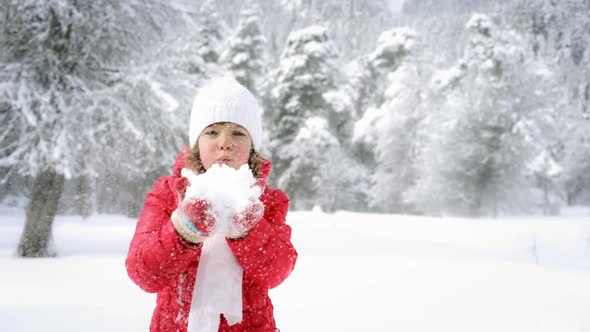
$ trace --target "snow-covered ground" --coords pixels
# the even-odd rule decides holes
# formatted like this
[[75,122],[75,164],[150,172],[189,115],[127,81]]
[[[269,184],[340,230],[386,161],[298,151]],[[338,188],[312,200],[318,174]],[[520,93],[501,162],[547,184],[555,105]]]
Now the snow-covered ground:
[[[295,270],[287,281],[271,292],[277,322],[282,332],[319,331],[361,331],[542,332],[590,332],[590,210],[580,209],[559,218],[513,218],[496,220],[440,219],[410,216],[348,213],[292,212],[287,218],[293,229],[293,242],[300,254]],[[143,292],[128,279],[124,267],[125,254],[134,229],[134,220],[119,216],[99,215],[83,220],[78,217],[58,217],[54,229],[54,238],[59,257],[44,259],[20,259],[13,256],[23,225],[24,215],[22,211],[0,206],[0,329],[5,332],[38,331],[72,332],[77,331],[147,331],[156,296]]]

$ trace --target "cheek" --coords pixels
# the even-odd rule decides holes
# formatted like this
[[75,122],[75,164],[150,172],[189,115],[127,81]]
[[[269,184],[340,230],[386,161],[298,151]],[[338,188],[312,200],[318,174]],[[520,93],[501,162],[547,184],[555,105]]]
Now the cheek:
[[215,159],[215,155],[216,149],[214,145],[212,144],[208,144],[200,142],[199,145],[199,152],[201,161],[205,169],[207,169],[214,163]]
[[237,159],[240,163],[240,166],[247,163],[249,158],[250,152],[250,146],[248,145],[243,145],[236,149],[236,155]]

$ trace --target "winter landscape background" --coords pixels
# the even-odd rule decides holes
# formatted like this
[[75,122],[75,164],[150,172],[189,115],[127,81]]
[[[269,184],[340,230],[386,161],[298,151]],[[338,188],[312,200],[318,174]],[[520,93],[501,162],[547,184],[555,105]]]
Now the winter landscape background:
[[281,1],[105,0],[7,0],[0,2],[0,295],[0,321],[5,331],[146,331],[155,298],[131,284],[124,271],[125,253],[146,194],[158,177],[169,173],[175,157],[188,140],[188,118],[194,93],[208,78],[232,74],[256,95],[264,109],[265,142],[261,153],[273,162],[272,184],[286,191],[292,200],[287,222],[293,226],[293,242],[301,255],[292,277],[271,293],[281,331],[573,331],[590,332],[590,3],[586,0],[421,0]]

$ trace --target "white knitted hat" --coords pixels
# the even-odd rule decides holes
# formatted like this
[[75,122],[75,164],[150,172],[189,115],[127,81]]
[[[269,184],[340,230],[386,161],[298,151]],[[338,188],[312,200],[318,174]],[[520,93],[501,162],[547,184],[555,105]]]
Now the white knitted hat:
[[190,117],[189,138],[190,146],[193,147],[203,130],[210,125],[219,122],[233,122],[245,128],[251,136],[254,148],[258,150],[260,148],[262,137],[262,114],[260,106],[253,95],[233,78],[229,77],[219,77],[211,80],[205,83],[199,90],[194,100]]

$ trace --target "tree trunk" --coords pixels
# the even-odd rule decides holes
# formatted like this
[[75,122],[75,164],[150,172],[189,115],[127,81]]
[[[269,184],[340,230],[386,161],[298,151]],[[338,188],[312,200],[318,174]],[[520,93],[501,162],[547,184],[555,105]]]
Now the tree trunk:
[[83,175],[78,178],[76,183],[77,187],[75,198],[76,199],[75,204],[76,208],[76,212],[85,219],[89,217],[92,213],[93,208],[92,203],[92,190],[90,181],[90,177],[86,175]]
[[25,228],[20,240],[17,250],[18,254],[23,257],[46,257],[55,255],[49,249],[49,241],[51,237],[51,232],[52,224],[58,208],[58,203],[63,191],[64,183],[64,176],[55,172],[54,170],[48,170],[40,173],[35,179],[31,191],[29,204],[27,208]]
[[551,203],[549,197],[549,189],[548,180],[544,179],[542,179],[541,185],[543,192],[543,215],[547,216],[551,214]]

